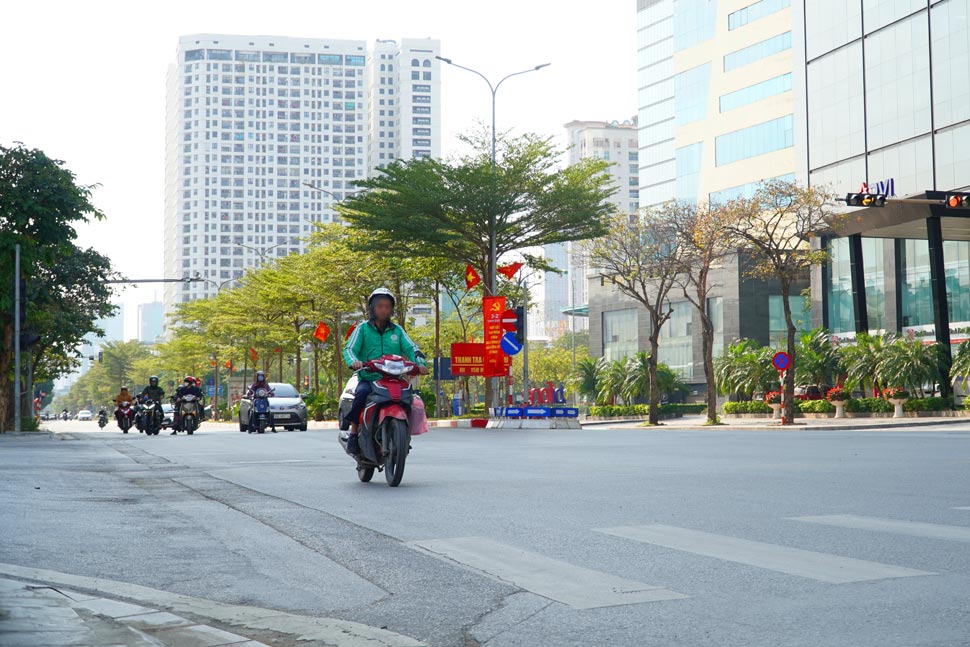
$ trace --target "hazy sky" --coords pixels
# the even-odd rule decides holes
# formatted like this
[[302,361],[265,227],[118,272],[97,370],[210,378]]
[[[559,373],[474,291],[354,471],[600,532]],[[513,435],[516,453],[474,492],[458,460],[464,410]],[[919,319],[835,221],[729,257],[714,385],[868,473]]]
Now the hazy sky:
[[[107,214],[107,221],[80,229],[80,242],[104,252],[128,278],[152,278],[162,276],[161,230],[163,215],[165,85],[166,67],[173,62],[179,35],[194,33],[260,34],[301,37],[362,39],[371,43],[377,38],[428,37],[441,39],[443,55],[495,78],[548,61],[552,65],[540,72],[511,80],[499,91],[498,130],[532,131],[557,136],[564,142],[563,124],[574,119],[625,120],[636,113],[636,0],[571,1],[527,0],[359,0],[347,2],[293,0],[279,3],[243,0],[87,1],[3,0],[0,6],[0,143],[20,141],[65,161],[83,183],[99,183],[94,202]],[[454,151],[456,134],[490,118],[488,90],[481,78],[443,65],[442,88],[443,153]],[[120,298],[127,310],[126,337],[135,337],[136,304],[162,297],[160,287],[128,288]]]

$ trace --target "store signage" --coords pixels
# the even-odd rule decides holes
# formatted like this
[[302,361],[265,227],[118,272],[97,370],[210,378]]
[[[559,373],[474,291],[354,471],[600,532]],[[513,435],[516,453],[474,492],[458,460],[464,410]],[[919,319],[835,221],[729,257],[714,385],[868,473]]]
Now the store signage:
[[863,182],[858,193],[866,194],[883,195],[890,197],[896,197],[895,186],[895,182],[894,178],[889,178],[885,180],[877,182],[871,185],[867,182]]

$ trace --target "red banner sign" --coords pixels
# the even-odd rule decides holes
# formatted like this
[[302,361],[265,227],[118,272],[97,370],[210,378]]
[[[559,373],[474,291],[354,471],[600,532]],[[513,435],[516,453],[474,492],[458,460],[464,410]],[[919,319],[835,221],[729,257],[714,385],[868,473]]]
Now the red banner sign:
[[490,377],[503,376],[507,374],[507,367],[501,347],[501,340],[504,333],[502,322],[503,316],[506,310],[506,299],[503,295],[498,297],[483,297],[484,349],[485,376]]
[[[491,376],[486,373],[485,352],[485,343],[454,343],[451,347],[451,373],[456,376]],[[501,369],[501,375],[506,375],[511,364],[511,358],[503,354],[503,364]]]

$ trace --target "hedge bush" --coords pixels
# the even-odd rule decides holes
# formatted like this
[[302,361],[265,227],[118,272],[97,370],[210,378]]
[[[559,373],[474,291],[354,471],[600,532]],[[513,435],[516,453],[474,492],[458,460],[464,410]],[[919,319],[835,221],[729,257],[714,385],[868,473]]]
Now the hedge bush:
[[825,400],[805,400],[796,402],[797,409],[804,413],[831,413],[835,412],[836,408],[832,403]]
[[772,413],[772,409],[762,401],[758,400],[740,401],[726,402],[723,406],[724,414],[751,414]]
[[849,400],[846,404],[845,411],[850,412],[890,413],[894,411],[894,406],[886,400],[881,398],[860,398]]
[[[622,417],[649,416],[649,405],[642,404],[634,405],[611,405],[591,406],[589,415],[595,417]],[[664,404],[660,406],[660,415],[685,414],[697,414],[706,412],[706,406],[702,403],[687,403],[685,404]]]
[[950,398],[934,397],[927,397],[919,399],[910,399],[903,405],[904,411],[939,411],[953,408]]

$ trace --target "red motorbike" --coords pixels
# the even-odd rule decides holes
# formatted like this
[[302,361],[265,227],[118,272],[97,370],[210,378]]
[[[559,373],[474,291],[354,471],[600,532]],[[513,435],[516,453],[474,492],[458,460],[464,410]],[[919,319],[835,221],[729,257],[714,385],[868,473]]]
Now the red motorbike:
[[118,408],[118,425],[125,434],[128,433],[134,422],[135,412],[131,402],[129,401],[123,401]]
[[[372,479],[375,469],[384,472],[388,486],[397,487],[401,482],[410,448],[411,433],[410,424],[412,404],[415,397],[409,378],[420,369],[417,365],[398,355],[385,355],[379,359],[365,362],[364,369],[381,374],[380,378],[372,383],[372,392],[361,415],[359,426],[359,443],[361,452],[357,459],[358,478],[363,482],[368,482]],[[340,443],[347,452],[348,435],[342,431],[338,436]]]

